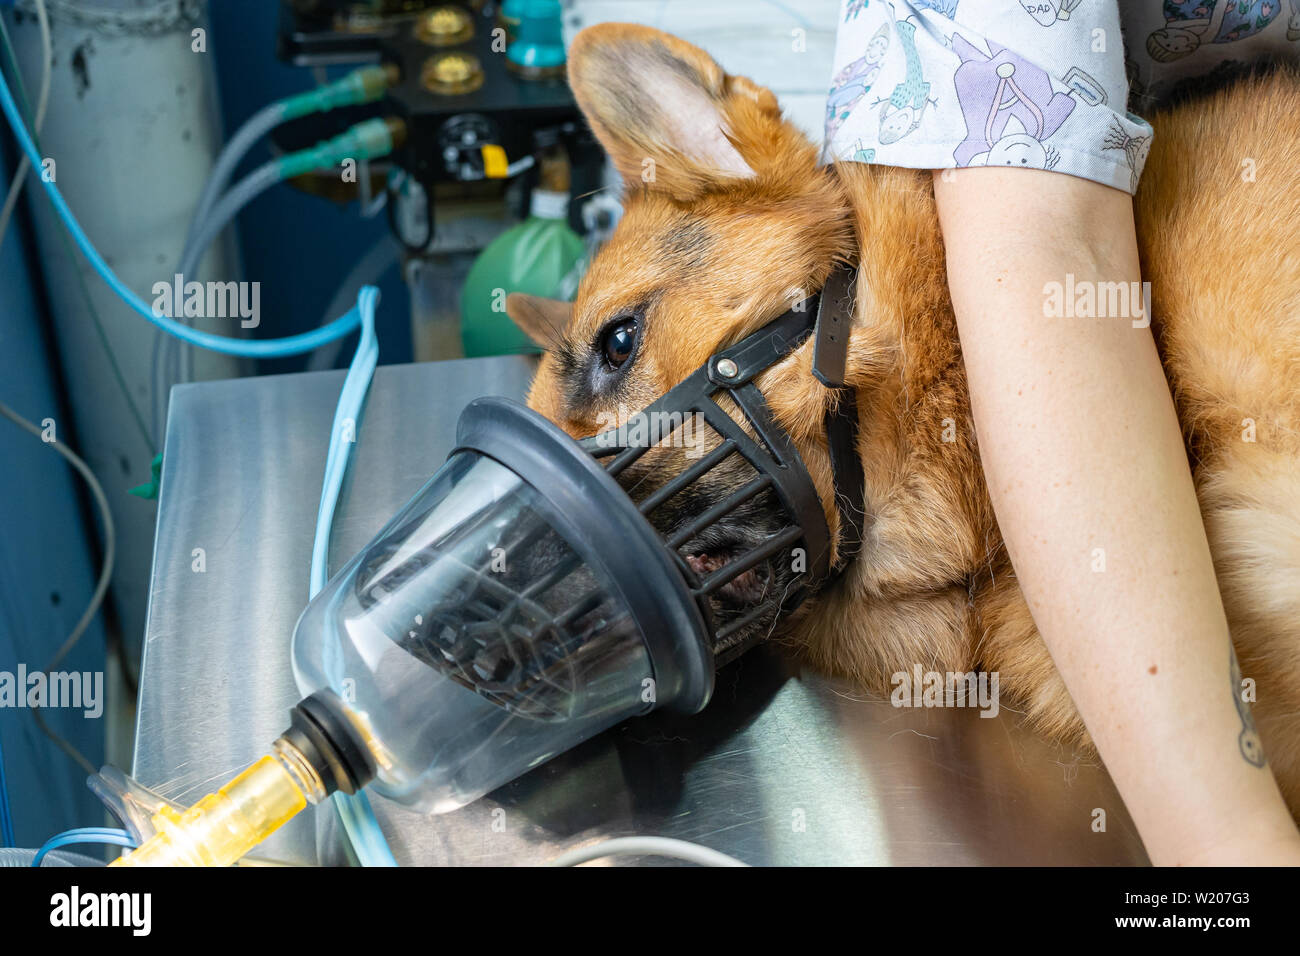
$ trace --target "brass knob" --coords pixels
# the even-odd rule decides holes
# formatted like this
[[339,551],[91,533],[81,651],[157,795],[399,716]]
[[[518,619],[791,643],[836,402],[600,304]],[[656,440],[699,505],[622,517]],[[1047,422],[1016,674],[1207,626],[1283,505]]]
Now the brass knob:
[[426,61],[421,72],[421,84],[430,92],[441,95],[460,95],[475,91],[482,86],[485,78],[483,69],[477,57],[470,53],[451,51],[434,55]]
[[437,47],[453,46],[464,43],[472,38],[474,31],[473,22],[468,12],[463,8],[452,6],[444,6],[420,15],[415,28],[415,34],[418,39],[427,44]]

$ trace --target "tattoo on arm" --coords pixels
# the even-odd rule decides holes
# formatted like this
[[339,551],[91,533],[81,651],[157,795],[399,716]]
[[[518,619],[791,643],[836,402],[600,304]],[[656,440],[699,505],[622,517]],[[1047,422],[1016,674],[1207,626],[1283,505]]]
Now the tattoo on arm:
[[1241,754],[1246,761],[1256,767],[1265,767],[1266,760],[1249,703],[1243,698],[1243,675],[1234,648],[1230,645],[1230,671],[1233,696],[1243,727],[1238,739]]

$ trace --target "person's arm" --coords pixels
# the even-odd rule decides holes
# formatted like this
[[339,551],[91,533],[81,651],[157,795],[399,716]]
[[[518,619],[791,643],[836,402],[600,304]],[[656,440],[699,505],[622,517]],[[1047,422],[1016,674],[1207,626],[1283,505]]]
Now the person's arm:
[[[1045,318],[1044,284],[1085,281],[1132,282],[1140,278],[1131,196],[1088,180],[1038,170],[977,168],[935,174],[934,185],[946,247],[948,274],[968,376],[981,457],[998,521],[1033,618],[1156,864],[1300,863],[1300,839],[1269,770],[1244,760],[1237,743],[1242,723],[1232,698],[1227,625],[1171,396],[1149,328],[1134,328],[1130,319]],[[1105,549],[1106,571],[1092,571],[1095,548]]]

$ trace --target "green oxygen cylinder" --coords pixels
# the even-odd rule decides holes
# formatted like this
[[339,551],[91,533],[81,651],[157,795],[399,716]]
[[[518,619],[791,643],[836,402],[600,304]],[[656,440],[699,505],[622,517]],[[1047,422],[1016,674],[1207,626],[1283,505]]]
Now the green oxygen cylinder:
[[561,292],[562,281],[580,264],[586,251],[584,242],[567,224],[569,179],[567,161],[560,152],[543,159],[538,186],[533,191],[529,218],[495,238],[480,254],[469,270],[461,296],[463,348],[467,358],[541,351],[511,320],[505,310],[505,297],[514,291],[550,298],[569,297]]

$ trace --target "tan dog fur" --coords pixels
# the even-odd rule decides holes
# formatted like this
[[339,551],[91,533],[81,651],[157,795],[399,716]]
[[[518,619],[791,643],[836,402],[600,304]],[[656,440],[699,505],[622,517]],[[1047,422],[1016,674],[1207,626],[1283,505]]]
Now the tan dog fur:
[[[795,297],[818,288],[837,262],[861,262],[849,370],[858,398],[869,517],[865,547],[842,581],[791,622],[784,635],[816,666],[887,694],[890,675],[918,663],[937,671],[1000,671],[1003,693],[1042,733],[1068,744],[1089,747],[1086,732],[1019,591],[984,487],[945,268],[944,250],[928,172],[857,164],[817,167],[817,148],[781,114],[773,94],[741,77],[728,76],[704,51],[647,27],[607,23],[582,32],[570,52],[570,80],[579,104],[627,183],[624,219],[592,264],[569,314],[537,300],[512,295],[510,315],[547,348],[528,402],[576,436],[592,434],[608,404],[576,398],[565,371],[620,311],[645,306],[642,337],[618,400],[639,409],[701,365],[712,354],[785,311]],[[1136,207],[1143,274],[1153,285],[1154,325],[1185,433],[1241,668],[1259,683],[1255,715],[1265,749],[1294,815],[1300,813],[1300,257],[1300,80],[1279,71],[1160,115]],[[819,488],[833,532],[838,523],[821,423],[831,394],[810,375],[810,344],[758,380],[780,421],[794,437]],[[1255,442],[1243,441],[1244,419],[1255,422]],[[1255,181],[1241,175],[1245,157],[1254,161]]]

